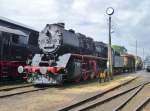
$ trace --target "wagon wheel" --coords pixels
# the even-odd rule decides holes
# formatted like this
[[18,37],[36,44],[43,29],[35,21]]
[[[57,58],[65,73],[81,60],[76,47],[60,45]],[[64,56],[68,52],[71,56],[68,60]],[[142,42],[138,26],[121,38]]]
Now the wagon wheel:
[[88,80],[89,76],[90,75],[86,72],[84,72],[82,76],[83,80]]

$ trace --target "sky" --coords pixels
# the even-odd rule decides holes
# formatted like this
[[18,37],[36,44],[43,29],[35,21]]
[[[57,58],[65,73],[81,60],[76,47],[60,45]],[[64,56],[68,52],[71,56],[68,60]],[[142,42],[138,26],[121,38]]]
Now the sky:
[[112,38],[112,44],[121,45],[127,47],[128,53],[135,54],[136,39],[137,41],[137,55],[143,57],[143,48],[144,50],[144,56],[150,55],[150,18],[150,0],[0,0],[0,16],[25,24],[34,28],[40,31],[44,28],[46,24],[50,24],[60,22],[65,22],[65,29],[73,29],[77,32],[79,32],[91,37],[96,41],[102,41],[108,44],[108,16],[106,13],[106,9],[109,7],[114,7],[115,12],[112,16],[112,31],[113,29]]

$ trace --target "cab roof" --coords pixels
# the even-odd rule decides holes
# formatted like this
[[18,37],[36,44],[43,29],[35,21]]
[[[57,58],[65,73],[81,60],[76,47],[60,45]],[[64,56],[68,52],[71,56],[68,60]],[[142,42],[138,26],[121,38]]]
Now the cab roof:
[[5,23],[13,25],[24,29],[27,30],[38,32],[39,32],[39,31],[31,27],[21,23],[17,22],[13,20],[11,20],[7,18],[0,16],[0,21]]

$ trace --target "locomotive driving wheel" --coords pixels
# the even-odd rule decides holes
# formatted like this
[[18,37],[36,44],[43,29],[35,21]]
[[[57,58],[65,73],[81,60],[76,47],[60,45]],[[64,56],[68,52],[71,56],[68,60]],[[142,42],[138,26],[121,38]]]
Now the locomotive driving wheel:
[[82,77],[84,81],[87,80],[88,80],[89,76],[90,75],[86,72],[84,72],[82,76]]
[[94,79],[95,75],[95,72],[91,72],[90,77],[90,79]]

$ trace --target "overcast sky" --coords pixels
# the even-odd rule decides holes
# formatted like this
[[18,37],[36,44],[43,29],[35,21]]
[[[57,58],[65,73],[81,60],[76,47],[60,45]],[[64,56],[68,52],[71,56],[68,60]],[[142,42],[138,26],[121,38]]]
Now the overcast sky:
[[150,27],[150,0],[0,0],[0,16],[8,18],[17,21],[35,28],[40,31],[46,26],[44,25],[59,22],[64,22],[67,29],[73,29],[77,32],[79,32],[91,37],[95,40],[99,41],[108,42],[108,17],[105,12],[107,7],[112,7],[116,10],[112,18],[112,26],[114,33],[112,33],[112,44],[116,44],[121,45],[126,47],[129,53],[135,54],[135,43],[136,39],[138,43],[138,55],[143,56],[143,47],[145,50],[145,56],[150,54]]

